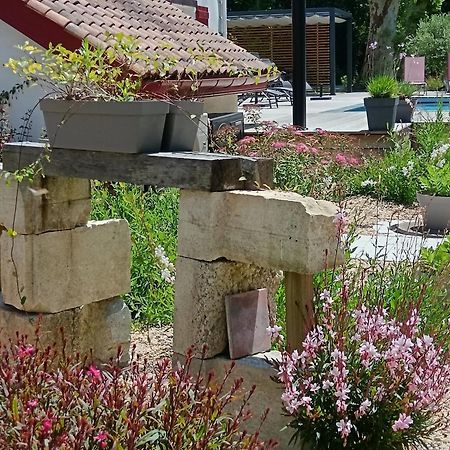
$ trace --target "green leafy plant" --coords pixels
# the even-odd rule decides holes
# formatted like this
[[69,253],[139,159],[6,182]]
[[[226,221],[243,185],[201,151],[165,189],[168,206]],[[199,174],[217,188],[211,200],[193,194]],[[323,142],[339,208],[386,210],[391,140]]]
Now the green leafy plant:
[[370,79],[367,85],[367,89],[370,95],[375,98],[388,98],[395,97],[398,93],[398,85],[397,81],[393,77],[386,75],[378,75]]
[[438,167],[431,164],[426,166],[426,170],[424,175],[420,177],[420,183],[422,192],[429,195],[433,195],[445,197],[450,197],[450,163],[446,162],[442,167]]
[[401,82],[399,83],[398,84],[398,93],[400,98],[402,99],[411,98],[416,91],[417,90],[416,86],[410,83],[406,82]]
[[140,74],[144,68],[150,66],[149,58],[139,50],[139,45],[137,39],[121,34],[109,37],[110,41],[108,47],[99,46],[95,47],[91,46],[87,40],[83,40],[80,48],[74,51],[68,50],[62,44],[54,45],[50,44],[49,48],[44,50],[34,46],[27,42],[18,48],[31,56],[17,60],[11,59],[4,65],[13,71],[32,83],[40,84],[56,98],[68,100],[106,100],[127,101],[132,100],[141,95],[142,81]]
[[447,54],[450,50],[450,14],[442,14],[438,15],[432,15],[421,20],[414,35],[407,41],[407,51],[414,54],[425,56],[426,60],[426,65],[427,75],[431,76],[440,77],[444,75],[447,65]]
[[450,144],[446,143],[436,147],[426,160],[423,161],[424,167],[424,173],[419,179],[422,192],[429,195],[434,195],[447,197],[450,196]]
[[96,220],[102,220],[113,217],[126,219],[129,224],[132,240],[131,290],[124,298],[135,320],[142,324],[149,324],[156,325],[172,323],[174,290],[173,286],[174,266],[176,255],[178,215],[178,191],[174,189],[160,189],[152,188],[145,192],[139,187],[123,183],[105,183],[95,182],[92,191],[92,208],[91,217]]
[[432,76],[426,78],[427,89],[431,91],[439,91],[444,87],[444,83],[441,77],[430,77]]

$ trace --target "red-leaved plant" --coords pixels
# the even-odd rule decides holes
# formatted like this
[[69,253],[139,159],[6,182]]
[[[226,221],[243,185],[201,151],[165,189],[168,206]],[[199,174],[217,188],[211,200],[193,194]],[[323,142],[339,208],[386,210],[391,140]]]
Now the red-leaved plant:
[[[112,363],[101,370],[93,365],[87,366],[77,357],[59,356],[59,362],[55,364],[56,353],[51,347],[41,350],[35,341],[32,346],[25,338],[18,338],[17,342],[2,346],[0,364],[0,449],[87,449],[114,449],[118,450],[145,449],[267,449],[276,447],[273,441],[263,442],[259,437],[259,430],[251,434],[242,430],[242,425],[250,416],[247,406],[255,387],[244,393],[242,389],[242,379],[231,382],[231,369],[226,371],[224,378],[219,380],[210,374],[206,379],[190,374],[191,352],[187,354],[186,365],[172,369],[169,359],[161,359],[151,371],[144,361],[136,360],[125,370]],[[239,399],[232,413],[229,405]]]

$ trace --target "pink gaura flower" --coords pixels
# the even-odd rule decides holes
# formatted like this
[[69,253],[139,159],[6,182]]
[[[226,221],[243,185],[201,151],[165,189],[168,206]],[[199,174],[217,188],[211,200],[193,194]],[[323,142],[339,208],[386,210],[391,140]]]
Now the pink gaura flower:
[[50,418],[46,417],[42,422],[42,434],[46,435],[49,434],[52,429],[53,420]]
[[94,438],[95,441],[99,443],[100,448],[106,448],[107,444],[107,440],[108,436],[104,431],[100,431]]
[[336,423],[336,424],[338,431],[343,439],[346,439],[350,433],[351,429],[351,422],[348,420],[341,419],[340,421]]
[[275,149],[279,149],[284,148],[287,146],[286,142],[278,141],[276,141],[272,143],[272,147]]
[[361,162],[358,158],[352,156],[347,158],[347,163],[351,166],[358,166],[362,163]]
[[346,213],[342,210],[337,212],[333,221],[336,227],[338,235],[340,235],[346,231],[346,228],[348,223],[348,219]]
[[395,431],[401,431],[409,428],[409,427],[413,422],[412,418],[408,415],[404,413],[401,413],[398,420],[393,423],[392,428]]
[[98,369],[93,365],[91,365],[88,370],[88,372],[91,376],[97,380],[101,380],[101,371]]
[[27,356],[32,356],[35,352],[35,350],[33,346],[31,345],[24,345],[19,348],[18,353],[17,353],[19,358],[22,359],[26,357]]
[[251,136],[246,136],[244,137],[238,141],[238,145],[243,146],[250,144],[256,141],[255,137]]
[[36,400],[29,400],[28,402],[27,400],[26,406],[28,411],[32,410],[38,405],[38,401]]
[[319,154],[319,150],[317,149],[318,148],[313,147],[309,148],[309,153],[311,153],[313,155],[317,155]]

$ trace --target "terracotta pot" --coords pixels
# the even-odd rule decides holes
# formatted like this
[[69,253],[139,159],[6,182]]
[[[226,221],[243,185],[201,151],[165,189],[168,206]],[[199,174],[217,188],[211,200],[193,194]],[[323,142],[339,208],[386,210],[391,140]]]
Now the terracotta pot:
[[149,100],[124,102],[108,101],[70,101],[50,99],[42,99],[39,104],[43,113],[49,141],[51,147],[69,149],[124,153],[152,153],[161,151],[161,147],[166,117],[170,106],[165,102]]
[[425,209],[423,217],[424,221],[424,227],[427,229],[444,231],[445,230],[450,229],[450,197],[433,196],[425,194],[417,193],[417,199],[421,207]]

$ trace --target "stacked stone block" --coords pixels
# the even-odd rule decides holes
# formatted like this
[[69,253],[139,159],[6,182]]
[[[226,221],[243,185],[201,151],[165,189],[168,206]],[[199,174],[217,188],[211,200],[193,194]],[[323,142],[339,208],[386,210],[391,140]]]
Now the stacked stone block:
[[[272,191],[248,191],[206,192],[183,190],[180,196],[178,239],[177,276],[175,286],[174,339],[174,359],[181,359],[187,347],[194,346],[195,364],[206,372],[211,368],[220,374],[225,366],[230,363],[226,353],[227,343],[225,297],[230,294],[261,288],[268,288],[269,298],[274,296],[280,281],[280,271],[296,274],[314,274],[333,264],[335,257],[341,258],[340,251],[336,252],[336,228],[333,222],[337,209],[334,204],[286,192]],[[287,418],[281,414],[281,388],[270,379],[276,373],[264,357],[277,358],[276,352],[250,356],[236,361],[234,377],[243,377],[249,388],[253,383],[258,386],[250,404],[256,416],[253,426],[258,427],[258,419],[266,407],[272,408],[262,430],[264,438],[274,437],[281,442],[281,449],[288,448],[289,432],[278,432],[287,424]],[[203,344],[207,345],[205,360],[201,361]]]
[[129,360],[130,313],[120,297],[130,289],[130,253],[131,243],[128,225],[125,220],[89,221],[90,207],[90,181],[84,179],[36,176],[32,182],[25,180],[19,183],[10,176],[6,181],[4,175],[0,180],[0,241],[0,341],[4,342],[14,337],[16,333],[33,335],[39,324],[42,345],[54,344],[61,346],[61,328],[67,341],[66,350],[92,356],[99,364],[115,357],[119,346],[123,349],[122,364]]

